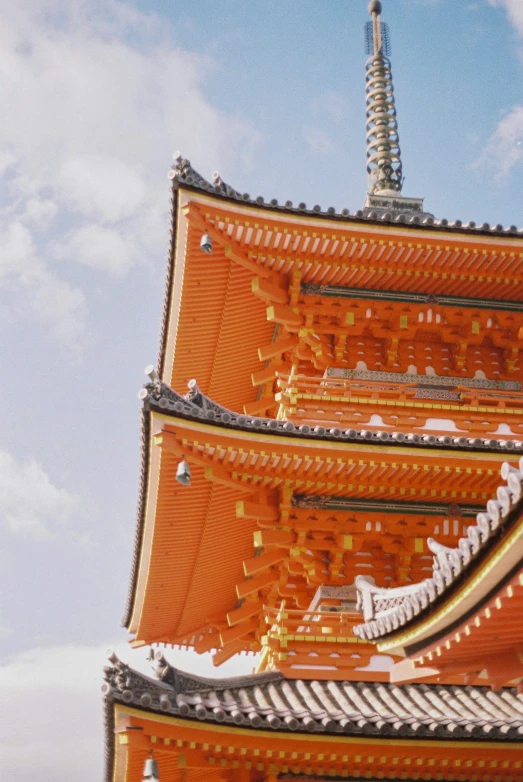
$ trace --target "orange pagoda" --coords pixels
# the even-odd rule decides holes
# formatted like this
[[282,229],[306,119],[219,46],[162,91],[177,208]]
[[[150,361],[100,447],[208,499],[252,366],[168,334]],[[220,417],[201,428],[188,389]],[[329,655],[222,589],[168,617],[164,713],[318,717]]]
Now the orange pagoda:
[[[511,228],[439,220],[425,210],[422,199],[404,196],[387,26],[381,21],[381,2],[371,0],[367,30],[367,197],[357,213],[268,201],[237,192],[217,175],[209,183],[179,154],[172,169],[172,220],[159,362],[143,391],[142,477],[129,599],[124,620],[134,647],[152,645],[154,678],[136,672],[110,652],[105,674],[107,782],[215,782],[275,782],[279,780],[365,779],[523,781],[523,698],[517,686],[523,679],[523,475],[517,461],[523,450],[523,394],[521,372],[523,232]],[[170,665],[159,645],[211,652],[216,666],[240,653],[257,655],[257,672],[243,677],[208,679],[182,672]]]

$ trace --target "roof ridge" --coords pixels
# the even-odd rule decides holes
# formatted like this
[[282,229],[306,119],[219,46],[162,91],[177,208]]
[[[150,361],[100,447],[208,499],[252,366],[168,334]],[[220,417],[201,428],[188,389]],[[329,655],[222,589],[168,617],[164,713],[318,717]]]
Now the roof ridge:
[[[479,225],[474,221],[464,222],[458,219],[450,222],[447,218],[437,219],[428,213],[412,214],[405,213],[393,214],[392,198],[390,208],[383,206],[358,210],[353,213],[347,208],[339,210],[331,206],[324,210],[319,204],[309,209],[305,203],[299,203],[296,208],[289,199],[280,205],[277,198],[266,200],[262,195],[252,199],[250,194],[240,192],[223,182],[219,174],[215,174],[213,184],[199,174],[191,165],[189,159],[184,159],[178,151],[175,155],[175,163],[169,172],[169,177],[175,190],[182,186],[189,189],[217,196],[226,201],[239,202],[253,206],[286,213],[307,214],[325,218],[342,219],[350,223],[363,223],[395,225],[401,224],[411,227],[424,229],[452,231],[469,234],[489,234],[511,236],[523,236],[523,230],[514,225],[508,227],[498,224],[493,226],[485,222]],[[381,196],[380,201],[387,201],[386,197]]]
[[189,390],[187,394],[182,395],[160,380],[156,372],[148,367],[147,370],[152,380],[144,386],[139,396],[149,409],[156,408],[163,413],[173,413],[187,419],[203,419],[210,423],[227,428],[239,428],[247,431],[258,430],[266,430],[270,434],[304,437],[308,439],[322,439],[342,441],[364,440],[368,443],[383,445],[386,441],[391,445],[400,445],[409,447],[456,448],[471,450],[501,450],[502,452],[523,451],[523,441],[515,440],[499,440],[491,438],[470,438],[458,436],[394,432],[350,429],[328,428],[319,425],[312,428],[307,425],[296,426],[292,421],[284,421],[239,413],[224,407],[204,394],[199,388],[196,380],[190,380],[188,384]]
[[[515,689],[492,693],[489,688],[451,685],[403,685],[380,682],[365,682],[362,689],[355,682],[288,679],[280,672],[269,672],[217,679],[185,673],[170,665],[161,651],[157,651],[154,658],[163,680],[154,680],[132,669],[111,652],[109,656],[110,665],[105,668],[105,682],[102,689],[107,701],[121,703],[156,713],[161,712],[193,720],[224,723],[250,728],[357,735],[431,736],[435,738],[475,738],[523,741],[523,695],[518,695]],[[456,714],[462,713],[459,695],[464,694],[482,696],[485,690],[489,691],[489,698],[500,717],[489,716],[484,709],[456,721]],[[388,696],[400,692],[402,699],[401,708],[397,709]],[[295,701],[298,691],[301,709],[297,710]],[[437,707],[431,704],[431,698],[437,699]],[[417,692],[429,699],[414,697]],[[264,684],[270,684],[270,688],[259,690]],[[320,709],[310,707],[317,703],[322,705]],[[413,712],[408,712],[412,702]]]

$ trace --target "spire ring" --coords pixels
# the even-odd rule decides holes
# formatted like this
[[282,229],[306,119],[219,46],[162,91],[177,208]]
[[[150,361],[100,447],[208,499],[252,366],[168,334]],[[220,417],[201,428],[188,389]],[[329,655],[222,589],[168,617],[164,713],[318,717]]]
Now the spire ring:
[[402,185],[402,170],[392,77],[390,61],[380,50],[368,59],[366,69],[366,86],[367,120],[366,128],[367,148],[367,171],[371,180],[369,189],[371,193],[387,190],[400,192]]

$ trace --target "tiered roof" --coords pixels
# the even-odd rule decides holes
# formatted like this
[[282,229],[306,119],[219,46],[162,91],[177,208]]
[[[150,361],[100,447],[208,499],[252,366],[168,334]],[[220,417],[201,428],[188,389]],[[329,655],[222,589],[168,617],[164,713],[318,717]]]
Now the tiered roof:
[[307,681],[286,679],[280,672],[274,671],[229,678],[206,678],[178,670],[167,662],[160,650],[155,655],[156,678],[150,678],[134,670],[113,656],[105,674],[104,696],[115,702],[156,713],[216,724],[234,725],[264,730],[319,733],[331,735],[421,737],[523,741],[523,695],[510,688],[496,694],[486,687],[464,687],[432,685],[396,685],[380,682]]
[[389,212],[380,213],[376,210],[357,210],[352,212],[347,208],[337,209],[331,206],[324,208],[319,205],[309,207],[301,201],[297,206],[288,200],[281,204],[275,198],[266,199],[262,196],[252,198],[248,193],[241,193],[223,181],[219,175],[215,174],[212,183],[199,174],[179,152],[175,156],[175,162],[170,176],[175,188],[182,187],[188,190],[217,196],[224,202],[230,202],[264,208],[276,215],[281,214],[298,216],[303,215],[322,218],[335,218],[356,226],[365,225],[409,226],[422,231],[432,230],[448,232],[456,235],[500,237],[505,236],[523,236],[523,230],[514,225],[504,226],[500,224],[492,225],[488,223],[477,224],[473,221],[464,222],[459,219],[449,220],[445,218],[440,219],[428,214],[414,214],[407,212],[393,215],[393,204],[391,203]]
[[[438,373],[473,376],[478,367],[510,381],[519,353],[511,354],[523,321],[520,271],[523,254],[521,231],[471,227],[427,217],[387,213],[379,218],[374,212],[349,215],[347,210],[295,208],[241,195],[218,179],[214,185],[205,180],[180,156],[173,167],[173,212],[159,368],[162,379],[175,388],[181,388],[195,375],[206,394],[227,407],[255,414],[277,413],[274,396],[267,392],[267,383],[274,381],[279,370],[290,370],[289,356],[302,356],[302,366],[323,372],[327,366],[348,366],[346,350],[353,356],[364,348],[369,369],[403,371],[423,358],[411,358],[409,345],[416,345],[419,328],[444,340],[443,353],[436,341],[431,359]],[[377,350],[373,346],[399,327],[398,344]],[[203,233],[212,237],[212,257],[199,250]],[[419,326],[427,304],[438,314]],[[463,319],[463,299],[474,309]],[[488,309],[510,309],[491,319]],[[368,345],[368,330],[372,326],[374,336]],[[197,317],[205,304],[205,318]],[[348,341],[340,340],[340,327]]]
[[374,776],[380,778],[426,779],[427,770],[438,779],[450,780],[464,772],[480,780],[498,779],[502,782],[514,782],[520,778],[523,735],[523,696],[511,688],[495,694],[488,688],[329,681],[288,680],[277,671],[241,677],[210,679],[182,672],[171,666],[158,651],[155,657],[156,680],[134,671],[111,654],[105,677],[107,756],[106,781],[139,779],[145,758],[153,750],[161,769],[162,781],[194,780],[240,768],[271,775],[304,774],[309,778]]
[[[240,678],[210,680],[180,672],[156,652],[156,680],[135,672],[112,654],[104,688],[108,729],[107,780],[139,782],[144,759],[153,751],[160,761],[162,782],[204,782],[224,778],[245,782],[267,779],[386,778],[516,782],[522,778],[523,698],[514,688],[494,692],[478,685],[481,669],[451,666],[432,673],[445,683],[392,684],[371,664],[377,639],[390,655],[416,652],[409,643],[441,643],[432,631],[435,621],[446,642],[429,655],[455,654],[461,630],[453,625],[475,616],[462,649],[484,641],[475,598],[498,635],[511,643],[512,626],[491,620],[499,606],[518,607],[523,599],[523,577],[513,570],[523,557],[523,526],[519,514],[522,475],[504,465],[508,486],[492,501],[502,460],[523,451],[522,390],[518,373],[523,319],[522,278],[523,230],[437,219],[424,210],[423,201],[401,196],[402,176],[386,31],[380,20],[381,2],[371,0],[367,76],[368,171],[372,178],[364,209],[354,213],[242,195],[216,175],[209,183],[178,153],[172,171],[172,222],[159,365],[144,390],[142,485],[130,595],[124,623],[134,635],[133,645],[161,643],[192,646],[199,652],[215,650],[215,665],[241,651],[262,652],[262,663],[280,668]],[[365,572],[394,589],[363,585],[367,621],[354,636],[352,603],[336,597]],[[488,592],[493,576],[499,591]],[[433,569],[429,550],[438,556]]]
[[[281,553],[280,560],[286,558],[295,541],[290,531],[271,533],[268,528],[281,526],[279,500],[251,499],[261,488],[268,493],[290,486],[287,512],[311,527],[333,531],[333,516],[338,516],[340,544],[357,550],[370,533],[351,521],[354,501],[360,514],[370,513],[370,518],[398,518],[398,535],[410,511],[422,515],[467,517],[478,512],[497,487],[496,473],[505,455],[521,447],[518,442],[413,435],[301,428],[292,423],[232,413],[207,398],[193,382],[187,396],[179,395],[157,379],[144,390],[146,418],[144,499],[138,521],[133,585],[126,622],[141,642],[196,643],[199,649],[222,647],[216,632],[227,614],[232,627],[238,599],[278,581],[277,557],[266,563],[262,556],[257,567],[243,571],[259,547]],[[411,523],[413,573],[419,573],[428,552],[422,542],[434,527],[416,526],[416,516]],[[180,486],[174,478],[181,457],[189,459],[193,475],[191,488]],[[375,462],[380,471],[378,500],[373,476],[363,477],[360,466]],[[299,607],[307,608],[318,583],[311,579]],[[230,652],[252,648],[249,633],[242,647],[240,632]],[[357,558],[352,560],[355,570],[347,579],[365,571],[366,561]],[[397,469],[408,472],[409,493],[402,504],[400,489],[407,479]],[[470,482],[471,470],[481,478],[481,491]],[[263,598],[254,612],[262,615]],[[297,588],[288,597],[300,600]],[[376,552],[373,567],[379,567],[380,558]],[[376,539],[386,546],[386,535]],[[306,455],[312,447],[315,456],[311,459]],[[177,510],[183,497],[184,513]],[[427,493],[427,479],[434,488]]]

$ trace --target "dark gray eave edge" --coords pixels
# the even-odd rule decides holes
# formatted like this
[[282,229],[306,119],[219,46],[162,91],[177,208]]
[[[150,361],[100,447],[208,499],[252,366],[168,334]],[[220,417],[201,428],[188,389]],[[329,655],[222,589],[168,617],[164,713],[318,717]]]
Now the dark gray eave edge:
[[[151,395],[145,400],[142,415],[142,458],[136,527],[129,588],[124,615],[121,621],[122,626],[128,628],[133,610],[139,569],[145,518],[145,510],[149,472],[150,413],[154,412],[176,418],[195,421],[226,429],[260,433],[259,429],[215,420],[211,421],[202,416],[203,409],[161,383],[161,393],[169,396],[186,410],[176,411],[160,405],[160,399],[155,400]],[[265,434],[309,440],[333,442],[358,443],[368,445],[381,446],[385,443],[373,432],[370,439],[364,438],[360,430],[354,438],[345,436],[335,437],[326,433],[321,436],[313,433],[305,434],[298,431],[290,432],[284,430],[285,422],[274,422],[278,428],[266,430]],[[467,452],[501,453],[512,457],[519,451],[502,447],[498,444],[504,441],[491,441],[497,443],[496,448],[491,448],[468,445],[454,445],[419,442],[396,441],[388,439],[386,444],[400,447],[447,450],[451,447]],[[223,411],[235,419],[243,417],[221,407],[198,392],[199,397],[208,405],[219,412]],[[154,391],[153,384],[145,387]],[[272,419],[259,419],[273,423]],[[255,417],[242,416],[249,419]]]
[[123,617],[120,624],[127,629],[131,620],[134,605],[135,595],[138,577],[144,527],[145,512],[149,475],[149,450],[150,428],[150,414],[145,405],[141,412],[141,455],[140,480],[133,551],[131,563],[130,580]]
[[[383,445],[413,449],[454,450],[469,452],[499,453],[509,456],[514,456],[523,453],[523,441],[500,440],[487,438],[470,438],[446,435],[421,435],[414,433],[407,435],[401,432],[375,431],[364,429],[349,429],[342,431],[336,428],[326,429],[320,425],[306,432],[290,422],[236,413],[223,407],[198,390],[193,398],[199,398],[200,404],[196,403],[190,398],[191,394],[183,396],[162,383],[159,391],[151,383],[144,387],[149,393],[144,402],[144,408],[157,413],[185,420],[194,421],[225,429],[314,441],[363,444],[378,447]],[[249,421],[257,421],[257,425],[249,425]],[[213,417],[208,417],[208,410],[212,411]],[[394,435],[399,435],[399,439],[394,439]],[[431,438],[423,441],[423,437]]]
[[367,224],[394,227],[403,227],[409,229],[433,230],[461,234],[467,236],[476,235],[509,238],[523,238],[523,230],[513,226],[505,228],[499,224],[493,227],[485,223],[478,227],[472,220],[464,226],[459,220],[452,222],[431,218],[425,213],[426,222],[411,222],[420,215],[406,216],[405,220],[365,216],[362,209],[353,214],[343,214],[330,207],[326,210],[301,208],[290,206],[281,205],[273,198],[271,203],[262,198],[252,199],[246,195],[226,193],[220,188],[216,188],[208,182],[206,188],[188,180],[192,178],[178,174],[173,179],[173,191],[182,188],[197,193],[214,196],[226,202],[244,205],[280,214],[287,214],[304,215],[321,219],[333,220],[347,224],[363,225]]
[[473,235],[492,236],[508,238],[523,238],[523,229],[519,230],[514,226],[508,229],[498,226],[488,229],[452,224],[443,225],[444,221],[435,221],[431,224],[413,223],[402,221],[365,217],[361,210],[354,215],[346,215],[334,212],[309,210],[275,205],[262,199],[247,199],[239,194],[231,195],[232,188],[227,187],[228,192],[224,192],[223,186],[216,187],[207,182],[204,187],[188,181],[189,177],[176,173],[172,180],[171,193],[170,238],[168,249],[165,280],[166,279],[158,356],[158,373],[163,377],[170,311],[172,302],[172,281],[174,273],[177,226],[178,190],[182,188],[198,194],[212,195],[228,203],[245,205],[284,215],[290,214],[311,216],[317,218],[358,225],[366,224],[377,225],[399,226],[412,229],[433,230],[468,236]]
[[[110,668],[105,667],[105,683],[102,688],[106,705],[106,739],[108,744],[115,739],[109,731],[114,729],[114,706],[119,704],[149,714],[180,718],[190,723],[220,723],[233,729],[240,725],[247,730],[270,730],[287,733],[310,733],[318,735],[358,736],[363,740],[389,739],[470,741],[523,742],[523,722],[522,701],[515,688],[503,688],[488,708],[482,708],[481,699],[491,700],[489,686],[422,684],[395,684],[380,682],[347,682],[334,676],[330,681],[300,680],[288,679],[277,670],[236,677],[213,679],[185,673],[171,666],[158,650],[154,656],[158,664],[155,680],[136,671],[116,658]],[[253,710],[260,718],[257,725],[250,723],[246,715],[238,722],[233,711],[248,715]],[[266,703],[261,705],[255,688],[268,686],[276,688],[265,690]],[[108,745],[106,754],[108,768],[114,765],[114,752]],[[340,699],[346,687],[352,705],[345,706]],[[434,717],[431,693],[439,702],[439,714]],[[460,694],[465,698],[465,713],[461,717]],[[213,710],[215,705],[225,712],[220,718]],[[277,724],[266,724],[271,715],[277,717]],[[479,702],[480,709],[471,711],[471,704]],[[197,713],[199,705],[204,706],[202,715]],[[409,698],[414,712],[412,717],[408,702]],[[328,690],[323,696],[317,688]],[[291,716],[294,724],[284,721]],[[293,702],[292,692],[300,703]]]
[[157,364],[160,377],[163,377],[169,325],[170,314],[172,303],[172,284],[174,275],[175,261],[175,253],[177,233],[177,213],[178,197],[177,188],[171,187],[170,235],[170,238],[166,261],[165,284],[162,317],[161,321]]
[[105,696],[103,699],[103,718],[105,738],[104,747],[104,782],[113,782],[114,774],[115,752],[115,739],[114,700],[112,696]]
[[[234,676],[220,677],[208,677],[183,671],[166,662],[163,657],[161,662],[167,665],[166,671],[171,679],[177,683],[174,689],[177,692],[183,692],[188,694],[206,689],[217,691],[221,691],[233,688],[240,688],[277,682],[285,679],[284,674],[277,670],[257,672],[253,673]],[[159,657],[161,653],[157,650],[156,656]]]

